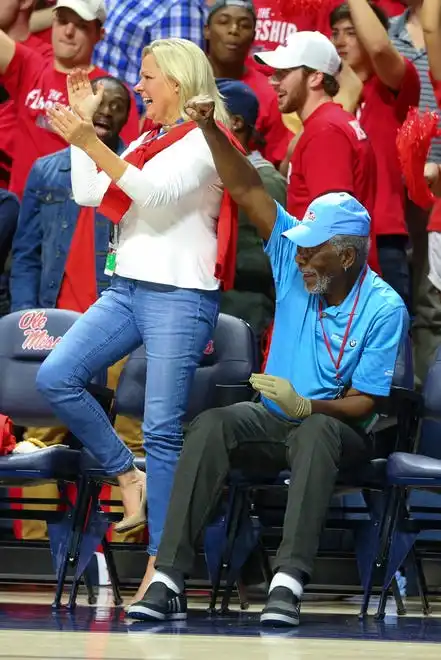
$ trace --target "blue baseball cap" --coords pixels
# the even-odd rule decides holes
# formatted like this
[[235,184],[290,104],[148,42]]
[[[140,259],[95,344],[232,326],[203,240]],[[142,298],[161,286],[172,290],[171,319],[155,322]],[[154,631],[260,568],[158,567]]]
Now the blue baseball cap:
[[366,209],[349,193],[340,192],[326,194],[317,198],[309,205],[302,222],[295,227],[282,234],[300,247],[315,247],[322,244],[337,235],[352,235],[368,237],[370,232],[370,217]]
[[225,104],[230,114],[241,116],[248,126],[254,127],[257,120],[259,109],[259,102],[257,97],[251,88],[243,82],[237,80],[226,78],[216,78],[216,84],[220,93],[224,98]]

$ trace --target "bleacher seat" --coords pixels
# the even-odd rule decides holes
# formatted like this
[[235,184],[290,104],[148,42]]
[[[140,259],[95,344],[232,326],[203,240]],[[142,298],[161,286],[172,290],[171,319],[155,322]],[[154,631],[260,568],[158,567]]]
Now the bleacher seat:
[[[51,427],[60,425],[47,403],[35,387],[36,376],[42,362],[80,315],[71,311],[51,309],[36,309],[12,313],[0,319],[0,412],[10,417],[17,426]],[[0,484],[8,487],[27,486],[56,480],[60,487],[60,500],[57,502],[68,511],[49,511],[44,509],[45,505],[58,503],[54,500],[26,498],[25,503],[37,505],[43,508],[30,510],[17,509],[11,510],[9,504],[23,504],[23,498],[0,496],[0,517],[4,519],[41,519],[47,522],[57,584],[54,606],[59,607],[69,563],[75,563],[73,544],[76,526],[85,514],[85,503],[78,498],[75,504],[71,503],[65,487],[68,482],[78,484],[80,477],[80,451],[61,445],[22,454],[16,453],[0,457]],[[104,387],[101,391],[108,392]]]

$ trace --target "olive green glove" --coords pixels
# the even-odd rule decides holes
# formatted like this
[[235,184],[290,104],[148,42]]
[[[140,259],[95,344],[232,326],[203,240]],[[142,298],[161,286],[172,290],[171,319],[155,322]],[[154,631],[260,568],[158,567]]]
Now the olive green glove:
[[252,387],[266,397],[274,402],[289,416],[296,419],[302,419],[311,415],[312,411],[311,400],[303,397],[298,394],[288,380],[283,378],[262,374],[252,374],[250,380]]

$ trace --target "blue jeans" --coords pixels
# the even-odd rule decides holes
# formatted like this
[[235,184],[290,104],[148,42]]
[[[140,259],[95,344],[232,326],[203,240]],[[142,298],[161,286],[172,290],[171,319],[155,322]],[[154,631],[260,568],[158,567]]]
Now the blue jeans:
[[156,554],[164,524],[175,471],[183,443],[182,420],[185,414],[190,390],[195,372],[207,343],[212,337],[217,320],[219,305],[219,292],[191,290],[126,279],[115,275],[111,285],[100,298],[71,328],[41,366],[37,378],[37,387],[49,402],[57,416],[98,460],[108,475],[116,476],[130,469],[134,459],[133,455],[117,435],[102,408],[85,388],[93,377],[143,344],[146,348],[147,368],[143,431],[146,462],[148,501],[149,554]]

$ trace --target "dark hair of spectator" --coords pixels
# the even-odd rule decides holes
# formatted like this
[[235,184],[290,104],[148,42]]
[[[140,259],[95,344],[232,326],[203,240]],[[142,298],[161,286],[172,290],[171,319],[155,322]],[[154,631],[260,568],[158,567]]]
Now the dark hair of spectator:
[[[333,28],[336,23],[343,20],[352,20],[349,6],[347,3],[343,3],[335,8],[330,14],[329,20],[330,22],[330,27]],[[370,1],[368,3],[381,23],[387,32],[389,29],[389,19],[386,13],[377,5]]]
[[[340,89],[340,84],[335,77],[325,73],[323,73],[323,88],[326,94],[332,98],[336,96]],[[316,73],[315,69],[309,67],[303,66],[302,69],[304,73],[305,78],[311,74]]]
[[129,91],[125,84],[117,78],[112,76],[100,76],[102,77],[94,78],[91,82],[92,87],[95,88],[98,82],[109,81],[118,86],[123,90],[127,101],[128,111],[129,113],[131,103],[131,99]]

